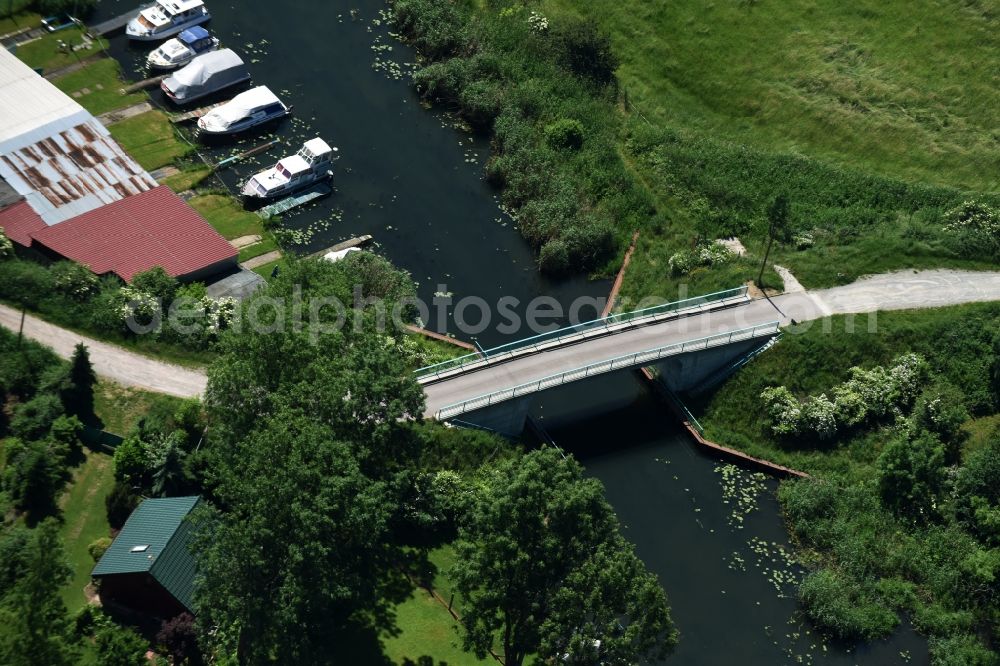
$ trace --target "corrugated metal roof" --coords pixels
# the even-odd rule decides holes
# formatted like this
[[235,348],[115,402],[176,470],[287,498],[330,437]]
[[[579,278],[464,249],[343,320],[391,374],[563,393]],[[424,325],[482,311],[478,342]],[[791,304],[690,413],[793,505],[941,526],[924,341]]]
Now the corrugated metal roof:
[[44,222],[26,201],[21,201],[0,211],[0,226],[4,231],[7,237],[25,247],[30,246],[32,241],[31,234],[47,227]]
[[0,177],[29,202],[47,224],[56,224],[98,207],[156,187],[156,181],[125,153],[104,127],[79,105],[4,49],[0,49]]
[[174,498],[147,499],[132,513],[121,531],[92,571],[94,577],[148,572],[169,592],[188,609],[192,609],[192,597],[196,567],[195,558],[189,549],[192,533],[191,526],[185,519],[200,501],[198,496]]
[[135,274],[160,265],[172,276],[181,277],[228,260],[234,260],[239,252],[209,225],[197,212],[164,185],[154,189],[99,208],[57,225],[42,229],[32,234],[34,240],[61,255],[88,266],[97,274],[114,273],[129,282]]

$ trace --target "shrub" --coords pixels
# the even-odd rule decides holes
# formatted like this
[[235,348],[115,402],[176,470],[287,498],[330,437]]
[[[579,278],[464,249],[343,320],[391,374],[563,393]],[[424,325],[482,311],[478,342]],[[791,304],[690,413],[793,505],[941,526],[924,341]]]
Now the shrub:
[[107,516],[109,524],[112,529],[121,529],[132,512],[138,506],[140,499],[138,496],[134,495],[127,485],[121,481],[117,481],[106,498],[105,503]]
[[76,301],[88,301],[100,291],[100,279],[85,266],[69,261],[55,263],[50,269],[52,276],[54,289],[60,293]]
[[192,664],[201,662],[201,655],[197,641],[197,627],[193,616],[188,613],[183,613],[173,618],[163,622],[159,631],[156,636],[157,643],[163,646],[172,659],[173,664]]
[[502,91],[495,82],[483,80],[478,80],[470,83],[461,90],[459,98],[463,115],[476,130],[488,130],[499,114],[502,102]]
[[539,265],[542,271],[553,275],[564,274],[570,271],[572,266],[568,247],[565,241],[558,239],[554,239],[549,241],[542,246],[539,256]]
[[14,248],[13,243],[7,236],[3,227],[0,227],[0,259],[5,259],[14,256]]
[[466,42],[467,37],[464,20],[455,6],[449,2],[438,2],[434,0],[397,0],[393,5],[395,22],[402,34],[406,36],[422,54],[433,60],[438,60],[456,53]]
[[88,552],[94,562],[99,561],[112,543],[112,539],[109,537],[100,537],[88,545]]
[[35,0],[34,5],[39,13],[45,16],[53,15],[63,13],[70,13],[78,18],[85,18],[91,14],[97,5],[97,0]]
[[611,45],[610,37],[599,29],[593,20],[568,19],[557,26],[552,32],[561,55],[562,64],[577,76],[601,85],[610,84],[614,79],[614,73],[619,63]]
[[940,379],[922,392],[916,401],[911,418],[914,430],[934,433],[946,446],[946,457],[949,464],[957,462],[960,454],[961,446],[968,437],[968,433],[961,427],[971,416],[965,406],[965,397],[961,390],[945,380]]
[[47,435],[56,419],[63,414],[63,406],[58,396],[51,394],[41,394],[18,406],[11,421],[10,428],[15,435],[26,440],[33,440],[41,438]]
[[562,118],[544,127],[544,131],[545,139],[548,145],[557,149],[578,149],[583,145],[584,139],[584,128],[581,122],[575,119],[566,118]]
[[131,285],[135,290],[142,292],[160,300],[163,306],[167,307],[175,297],[179,286],[177,279],[171,276],[161,266],[157,266],[146,271],[136,274],[131,281]]
[[838,638],[871,640],[889,634],[899,621],[896,614],[871,597],[858,583],[846,575],[830,569],[822,569],[807,576],[800,585],[799,594],[805,612],[812,621]]
[[923,434],[911,440],[904,436],[891,441],[880,456],[877,463],[879,489],[883,502],[897,513],[913,516],[933,514],[936,508],[936,500],[942,489],[945,478],[945,458],[944,447],[934,435]]
[[932,637],[929,642],[932,666],[996,666],[998,659],[996,654],[988,649],[973,635],[958,635],[946,637]]
[[797,398],[784,386],[766,388],[759,397],[764,401],[766,411],[771,424],[771,429],[774,434],[780,437],[794,436],[800,432],[802,423],[802,408]]
[[821,440],[831,440],[837,433],[837,424],[835,416],[836,410],[834,403],[829,400],[824,393],[804,403],[801,407],[801,418],[799,424],[799,430],[813,434]]

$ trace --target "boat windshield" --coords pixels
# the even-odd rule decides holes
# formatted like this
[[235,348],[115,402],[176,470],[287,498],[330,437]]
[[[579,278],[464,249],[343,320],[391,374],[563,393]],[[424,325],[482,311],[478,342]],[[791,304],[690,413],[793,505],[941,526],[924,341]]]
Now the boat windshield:
[[280,163],[276,167],[277,172],[281,175],[286,178],[291,178],[291,172]]
[[138,18],[138,21],[143,28],[150,30],[156,29],[156,25],[154,24],[148,19],[144,16],[140,14]]

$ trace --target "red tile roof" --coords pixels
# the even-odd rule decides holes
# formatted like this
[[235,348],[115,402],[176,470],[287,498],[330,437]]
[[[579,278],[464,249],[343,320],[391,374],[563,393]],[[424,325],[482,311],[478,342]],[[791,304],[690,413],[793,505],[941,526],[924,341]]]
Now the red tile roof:
[[203,217],[164,185],[145,192],[134,195],[32,233],[32,239],[59,254],[89,267],[97,274],[112,272],[129,282],[135,274],[160,265],[172,276],[185,276],[223,261],[236,259],[238,251],[211,227]]
[[30,234],[46,227],[45,222],[41,218],[26,201],[20,201],[0,211],[0,226],[4,231],[7,237],[25,247],[30,246],[32,238]]

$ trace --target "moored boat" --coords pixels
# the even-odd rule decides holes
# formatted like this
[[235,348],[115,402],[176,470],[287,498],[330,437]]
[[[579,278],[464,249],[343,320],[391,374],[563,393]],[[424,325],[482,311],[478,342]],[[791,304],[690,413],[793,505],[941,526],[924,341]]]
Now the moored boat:
[[137,16],[126,25],[126,34],[129,39],[140,41],[157,41],[172,37],[188,29],[208,21],[211,17],[202,0],[156,0],[153,5],[140,10]]
[[162,70],[170,70],[185,66],[197,56],[216,50],[219,46],[219,40],[211,36],[207,30],[200,26],[196,26],[182,32],[175,38],[169,40],[150,53],[146,60],[150,68]]
[[264,200],[286,195],[324,179],[332,177],[332,173],[329,168],[334,159],[336,148],[332,148],[319,137],[306,142],[296,154],[282,159],[273,167],[251,177],[242,188],[242,195],[249,199]]
[[203,133],[214,135],[234,134],[289,115],[290,110],[267,86],[260,86],[239,94],[230,101],[213,110],[198,120],[198,126]]
[[161,82],[161,89],[176,104],[186,104],[235,85],[246,82],[250,79],[250,73],[242,59],[232,49],[222,49],[197,56],[188,64]]

